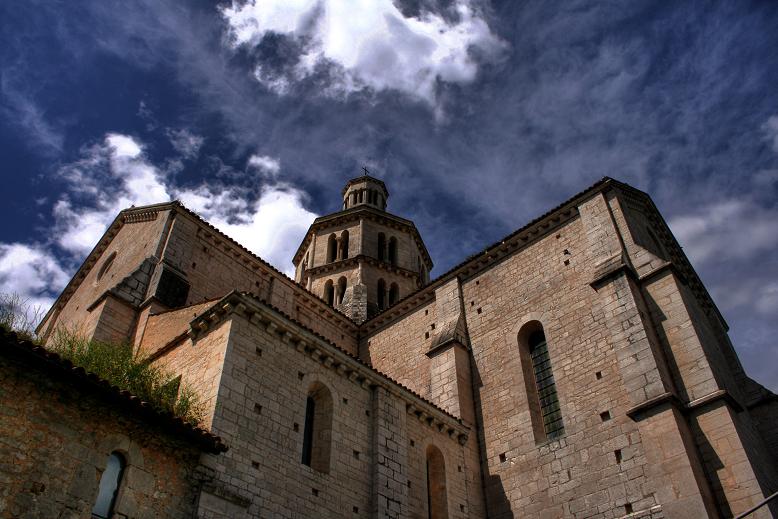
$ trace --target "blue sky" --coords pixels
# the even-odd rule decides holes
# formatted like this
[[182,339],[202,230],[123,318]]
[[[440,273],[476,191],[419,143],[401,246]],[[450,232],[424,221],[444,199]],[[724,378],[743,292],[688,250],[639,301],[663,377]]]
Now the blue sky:
[[341,185],[364,165],[389,184],[390,210],[417,222],[440,273],[607,174],[649,192],[671,226],[730,325],[733,341],[747,370],[759,381],[778,391],[778,72],[778,4],[771,2],[575,2],[456,0],[364,1],[267,0],[259,3],[135,1],[12,0],[0,3],[0,159],[5,195],[0,211],[0,291],[20,293],[39,305],[49,305],[120,208],[178,198],[283,270],[289,271],[291,255],[313,217],[338,210]]

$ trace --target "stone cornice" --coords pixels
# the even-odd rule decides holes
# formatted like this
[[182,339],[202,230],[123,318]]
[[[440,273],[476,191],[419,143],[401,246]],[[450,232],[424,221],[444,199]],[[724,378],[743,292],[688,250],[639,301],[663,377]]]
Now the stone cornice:
[[311,274],[316,275],[331,272],[335,272],[356,267],[360,262],[369,264],[387,272],[393,273],[405,277],[418,280],[420,278],[418,273],[392,265],[387,262],[379,260],[370,256],[360,254],[343,260],[339,260],[312,268],[306,270],[304,275]]
[[656,397],[647,400],[628,409],[626,413],[631,419],[637,421],[647,414],[660,407],[667,404],[677,409],[682,413],[687,414],[698,411],[702,408],[706,406],[718,403],[722,403],[728,406],[735,412],[740,412],[745,408],[728,392],[722,388],[704,396],[684,403],[678,396],[670,392],[666,392]]
[[[373,387],[381,387],[405,402],[407,412],[438,432],[445,433],[463,444],[468,440],[469,428],[462,421],[386,375],[369,366],[359,359],[271,305],[251,294],[233,291],[202,314],[190,322],[190,330],[184,335],[194,340],[206,334],[212,329],[235,314],[242,316],[255,326],[261,327],[300,353],[310,357],[332,371],[365,389]],[[185,337],[178,337],[174,341],[179,342]]]

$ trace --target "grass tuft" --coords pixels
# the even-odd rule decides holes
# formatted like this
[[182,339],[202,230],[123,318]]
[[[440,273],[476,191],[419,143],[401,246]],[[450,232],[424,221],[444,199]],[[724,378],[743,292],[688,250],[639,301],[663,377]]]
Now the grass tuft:
[[[88,340],[74,331],[59,329],[45,346],[49,350],[107,381],[111,384],[129,392],[160,410],[168,411],[195,425],[201,425],[206,411],[196,392],[187,385],[182,385],[180,376],[174,376],[159,367],[150,364],[134,352],[131,343],[117,344]],[[31,315],[27,302],[17,295],[0,294],[0,328],[16,332],[19,337],[42,345],[34,333],[34,325],[39,319],[38,315]]]

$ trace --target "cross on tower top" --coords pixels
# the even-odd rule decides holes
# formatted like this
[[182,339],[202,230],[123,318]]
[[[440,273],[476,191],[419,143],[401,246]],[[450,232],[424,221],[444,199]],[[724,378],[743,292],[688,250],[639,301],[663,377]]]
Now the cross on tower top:
[[363,166],[362,169],[364,173],[365,176],[369,176],[370,174],[370,173],[366,167],[367,166]]

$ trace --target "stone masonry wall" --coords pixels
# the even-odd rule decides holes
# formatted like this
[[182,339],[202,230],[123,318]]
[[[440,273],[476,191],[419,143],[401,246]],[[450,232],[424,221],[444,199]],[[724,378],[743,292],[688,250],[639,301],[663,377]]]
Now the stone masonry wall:
[[380,371],[424,397],[431,399],[430,359],[426,354],[432,344],[436,319],[435,306],[434,302],[420,306],[404,316],[400,321],[396,321],[372,334],[362,337],[360,348],[360,357]]
[[[675,387],[682,401],[691,406],[725,390],[740,405],[747,401],[747,378],[726,333],[723,323],[713,308],[692,288],[694,280],[682,278],[677,272],[683,271],[685,260],[661,218],[645,200],[632,193],[621,191],[611,195],[609,202],[627,250],[642,276],[652,276],[643,285],[642,291],[656,331],[656,336],[664,351]],[[770,459],[770,454],[749,412],[739,412],[720,408],[728,400],[723,400],[714,405],[698,407],[689,415],[690,425],[695,435],[695,440],[705,462],[707,481],[716,494],[718,506],[724,515],[741,512],[756,504],[778,485],[778,475]],[[664,266],[651,251],[661,250],[660,256],[672,259],[676,268],[672,273],[666,269],[654,275],[654,270]]]
[[278,307],[282,311],[346,349],[355,353],[357,349],[356,334],[350,330],[355,326],[344,316],[337,315],[326,309],[326,304],[289,280],[263,265],[202,224],[183,213],[176,216],[162,259],[184,273],[191,286],[187,304],[196,304],[208,300],[221,297],[233,290],[250,292]]
[[[455,468],[462,465],[462,448],[455,439],[434,429],[415,417],[406,416],[406,404],[384,389],[357,380],[305,353],[267,323],[233,314],[226,359],[213,424],[213,432],[223,437],[231,450],[223,456],[204,456],[204,462],[216,475],[216,481],[206,489],[199,513],[201,517],[409,517],[408,488],[425,489],[425,473],[409,472],[410,455],[408,451],[411,437],[433,439],[450,461],[451,472],[449,481],[451,501],[467,505],[461,474]],[[321,472],[301,463],[301,455],[307,395],[311,387],[327,387],[333,400],[329,472]],[[467,513],[452,505],[450,518],[468,517]]]
[[[462,294],[474,361],[472,377],[476,394],[475,414],[483,432],[482,456],[489,517],[547,513],[551,517],[619,517],[632,513],[659,516],[665,506],[678,513],[682,505],[688,515],[695,507],[705,515],[705,489],[693,490],[704,478],[682,418],[668,408],[638,424],[626,413],[638,403],[667,391],[660,378],[665,368],[643,320],[635,286],[607,282],[597,290],[590,285],[599,261],[618,261],[620,246],[603,197],[591,201],[585,226],[581,218],[575,219],[462,283]],[[426,333],[432,342],[437,331],[431,326],[445,317],[434,315],[426,307],[415,310],[363,340],[361,352],[375,367],[405,381],[422,394],[429,395],[430,365],[424,357]],[[561,440],[536,444],[516,337],[523,324],[537,320],[544,326],[567,434]],[[630,366],[629,349],[619,350],[633,342],[642,349],[631,348],[635,353],[652,357],[643,375]],[[692,491],[679,491],[691,479]]]
[[226,356],[227,343],[230,332],[230,322],[222,322],[217,325],[206,334],[196,338],[187,338],[160,356],[156,357],[153,364],[161,367],[168,373],[174,376],[180,375],[182,385],[188,385],[198,394],[203,405],[204,417],[203,425],[206,429],[211,428],[217,404],[217,398],[222,382],[223,367]]
[[[124,224],[105,250],[100,254],[78,287],[59,314],[53,314],[57,324],[71,329],[82,330],[94,330],[94,319],[87,310],[101,295],[131,274],[149,257],[155,255],[158,251],[170,211],[159,211],[154,219],[150,220]],[[116,254],[109,268],[98,281],[98,274],[106,261],[114,252]],[[41,326],[42,331],[48,330],[54,319],[50,319]]]
[[104,401],[71,386],[54,380],[42,373],[4,358],[0,359],[0,518],[89,517],[97,495],[99,480],[111,452],[120,451],[128,462],[115,508],[117,518],[172,518],[189,517],[193,514],[198,482],[196,475],[199,451],[171,434],[116,410]]
[[[224,456],[207,456],[218,474],[216,487],[210,493],[223,498],[212,498],[208,510],[201,510],[201,517],[221,517],[217,503],[228,501],[229,517],[363,517],[370,505],[370,421],[366,414],[370,409],[370,391],[335,374],[314,360],[306,357],[275,335],[243,318],[232,319],[232,328],[212,431],[222,436],[232,449]],[[301,463],[301,450],[307,392],[314,382],[320,382],[331,391],[333,406],[332,448],[329,474],[320,473]]]
[[[544,237],[504,262],[463,283],[466,314],[475,363],[477,411],[483,424],[485,447],[484,459],[487,501],[491,517],[508,517],[512,514],[578,517],[618,517],[626,515],[628,509],[638,511],[650,509],[658,504],[650,489],[645,487],[647,461],[638,427],[625,413],[632,403],[624,389],[614,350],[614,342],[603,327],[606,309],[588,283],[591,279],[587,235],[580,218]],[[566,434],[562,439],[536,444],[518,349],[517,335],[522,325],[537,320],[543,325],[562,411]]]

